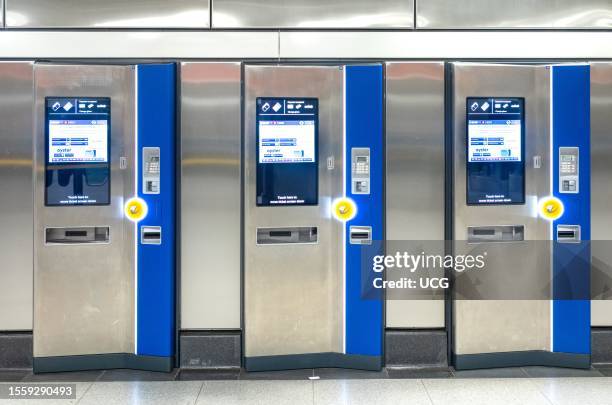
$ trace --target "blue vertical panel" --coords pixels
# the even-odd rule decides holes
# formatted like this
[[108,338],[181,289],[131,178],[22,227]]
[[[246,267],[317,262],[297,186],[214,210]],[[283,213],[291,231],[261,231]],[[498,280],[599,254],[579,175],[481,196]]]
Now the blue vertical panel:
[[[175,337],[175,144],[176,69],[174,64],[138,65],[138,139],[137,152],[139,156],[138,181],[138,196],[147,202],[149,209],[148,215],[138,224],[137,309],[137,354],[141,355],[170,357],[174,355]],[[142,151],[142,147],[160,147],[160,194],[142,194]],[[162,245],[143,245],[140,240],[140,228],[146,225],[162,227]]]
[[[368,299],[361,296],[362,286],[362,260],[372,261],[372,257],[364,257],[360,245],[350,245],[349,229],[351,225],[362,226],[372,226],[372,241],[383,241],[383,84],[383,74],[381,65],[347,66],[345,83],[346,99],[346,146],[346,160],[345,164],[347,197],[352,198],[358,207],[356,217],[346,224],[346,333],[346,353],[356,355],[382,356],[383,307],[382,298]],[[370,174],[371,178],[370,195],[352,195],[351,190],[351,150],[355,147],[370,147]],[[382,249],[376,253],[371,249],[367,249],[367,256],[382,254]]]
[[[585,65],[578,66],[553,66],[553,157],[553,194],[563,202],[565,207],[564,215],[553,223],[553,237],[556,242],[556,225],[580,225],[582,242],[577,244],[553,243],[553,293],[555,299],[553,303],[553,352],[590,354],[590,276],[590,96],[590,67]],[[579,147],[579,194],[559,193],[559,147]]]

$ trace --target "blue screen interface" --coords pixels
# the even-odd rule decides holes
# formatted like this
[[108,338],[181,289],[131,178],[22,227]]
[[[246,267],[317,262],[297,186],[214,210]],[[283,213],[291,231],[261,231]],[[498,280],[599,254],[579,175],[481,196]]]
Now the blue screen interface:
[[472,205],[503,204],[521,204],[525,203],[524,122],[524,98],[484,97],[486,98],[468,98],[466,103],[467,133],[467,204]]
[[110,99],[102,97],[48,97],[45,101],[46,108],[45,145],[46,164],[45,189],[45,204],[49,206],[110,205]]
[[311,98],[269,98],[263,97],[256,100],[257,112],[257,143],[257,191],[256,202],[258,206],[294,206],[318,204],[318,100]]

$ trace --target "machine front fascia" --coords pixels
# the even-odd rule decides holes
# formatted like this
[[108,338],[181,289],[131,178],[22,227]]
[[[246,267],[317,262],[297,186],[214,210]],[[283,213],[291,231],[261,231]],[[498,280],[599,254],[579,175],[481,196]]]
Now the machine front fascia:
[[[589,137],[588,122],[588,66],[497,65],[454,63],[453,68],[454,142],[454,171],[453,226],[455,254],[480,251],[488,252],[487,271],[477,275],[462,274],[456,279],[452,305],[452,349],[454,366],[459,369],[513,366],[544,365],[584,368],[590,366],[590,346],[585,343],[590,335],[590,327],[585,318],[590,318],[590,309],[580,301],[563,294],[568,288],[560,281],[568,272],[568,261],[578,258],[585,263],[590,262],[582,249],[559,249],[558,244],[558,228],[568,239],[570,233],[576,238],[590,215],[588,206],[580,206],[573,218],[565,214],[555,222],[540,214],[541,201],[554,196],[565,205],[568,196],[558,192],[562,179],[561,150],[578,146],[582,156]],[[467,101],[476,98],[507,99],[521,97],[525,114],[523,152],[525,201],[521,204],[508,203],[489,205],[470,205],[467,195],[468,138],[466,132],[469,127],[462,119],[471,108]],[[514,298],[503,292],[529,290],[528,285],[550,286],[548,297]],[[573,292],[589,281],[589,270],[571,269],[576,285]],[[459,295],[469,284],[490,295],[488,300]],[[588,188],[581,197],[588,202]],[[569,149],[569,156],[576,156],[575,150]],[[575,129],[570,136],[565,127]],[[497,139],[494,130],[487,135]],[[499,173],[494,170],[490,170],[490,177]],[[586,170],[582,162],[579,170]]]
[[[284,66],[245,65],[245,114],[244,137],[245,170],[244,285],[244,349],[246,370],[263,370],[320,367],[348,367],[379,370],[382,365],[382,302],[376,298],[369,300],[362,298],[361,283],[360,248],[349,243],[351,225],[371,227],[370,239],[382,240],[382,212],[374,210],[373,205],[382,206],[382,65],[348,66]],[[279,200],[296,203],[264,204],[260,199],[262,167],[262,155],[258,156],[257,127],[264,109],[276,107],[279,113],[288,102],[302,102],[313,111],[317,105],[314,145],[289,136],[295,144],[267,150],[272,159],[284,159],[289,152],[303,160],[314,160],[317,178],[313,181],[307,179],[294,186],[294,195]],[[370,147],[369,166],[360,165],[360,174],[373,177],[368,184],[369,194],[352,195],[351,157],[353,150],[362,151]],[[356,202],[356,215],[348,222],[338,219],[332,211],[336,203],[346,197]],[[316,200],[308,195],[317,189]],[[296,144],[306,145],[296,152]],[[284,181],[276,178],[269,178],[265,181]],[[309,158],[315,150],[314,159]]]
[[[174,352],[174,190],[174,65],[120,66],[35,64],[35,114],[34,305],[34,372],[114,368],[134,368],[167,371],[172,368]],[[161,181],[166,187],[164,194],[145,197],[141,191],[146,177],[140,164],[144,147],[154,147],[167,153],[167,170],[161,172]],[[124,214],[127,202],[135,199],[149,207],[137,221]],[[162,229],[167,239],[154,244],[140,235],[161,235]],[[64,188],[50,190],[56,184]],[[61,117],[52,115],[62,110]],[[58,175],[58,168],[66,173]]]

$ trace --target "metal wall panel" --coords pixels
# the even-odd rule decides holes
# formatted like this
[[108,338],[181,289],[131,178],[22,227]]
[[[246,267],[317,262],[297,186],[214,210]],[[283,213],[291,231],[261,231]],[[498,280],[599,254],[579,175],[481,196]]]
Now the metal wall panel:
[[[423,63],[393,62],[386,64],[386,239],[390,241],[444,241],[445,199],[445,172],[444,135],[445,131],[444,108],[445,87],[444,83],[444,63],[438,62]],[[427,301],[388,300],[386,304],[386,326],[390,328],[429,328],[444,327],[444,299]]]
[[186,62],[181,65],[181,289],[181,329],[238,329],[241,325],[241,220],[241,63],[196,63]]
[[607,0],[477,0],[457,1],[453,0],[418,0],[416,7],[416,28],[434,29],[523,28],[577,29],[584,28],[612,28],[612,2]]
[[[135,188],[135,111],[135,73],[132,66],[57,65],[35,64],[35,98],[34,157],[35,161],[34,192],[34,357],[113,353],[134,353],[135,343],[135,265],[136,225],[124,217],[124,202],[133,195]],[[83,97],[81,96],[111,97],[111,204],[102,206],[45,207],[45,97]],[[89,244],[46,244],[45,229],[51,227],[80,227],[84,226],[104,226],[110,229],[109,243]],[[126,157],[127,164],[125,170],[120,167],[121,157]]]
[[306,1],[300,0],[214,0],[212,8],[212,28],[319,28],[412,28],[414,16],[414,0],[310,0]]
[[6,27],[13,28],[209,28],[209,0],[106,0],[102,1],[90,0],[55,0],[51,2],[47,0],[6,0]]
[[[591,238],[594,242],[592,244],[592,267],[595,274],[599,271],[609,276],[612,265],[612,232],[612,214],[609,209],[612,198],[612,115],[612,63],[602,63],[591,64],[591,210]],[[593,300],[592,305],[592,326],[612,326],[612,301],[606,300]],[[595,291],[609,291],[611,285],[597,285]]]
[[33,293],[32,230],[33,223],[32,190],[32,140],[33,128],[32,121],[33,103],[33,66],[31,62],[0,63],[0,146],[0,183],[2,187],[0,194],[0,254],[2,261],[0,268],[0,330],[32,330]]

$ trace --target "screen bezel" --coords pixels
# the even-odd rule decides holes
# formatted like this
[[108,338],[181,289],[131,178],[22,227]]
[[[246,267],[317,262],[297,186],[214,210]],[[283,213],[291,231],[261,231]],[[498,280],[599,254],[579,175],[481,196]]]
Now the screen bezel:
[[[44,143],[45,173],[44,188],[44,197],[45,207],[80,207],[107,206],[111,205],[112,198],[111,193],[111,178],[112,174],[111,165],[112,161],[111,150],[111,144],[112,106],[110,97],[86,96],[47,96],[44,100],[45,130]],[[103,118],[107,120],[107,162],[49,162],[49,120],[50,122],[49,113],[48,101],[56,99],[94,99],[99,101],[103,100],[108,106],[108,114]],[[49,203],[48,194],[48,189],[46,181],[46,175],[49,170],[60,170],[63,166],[67,169],[88,168],[106,168],[108,172],[107,191],[108,197],[108,202],[102,203],[70,204]],[[92,113],[82,115],[99,116],[104,115]]]
[[[503,96],[471,96],[465,98],[465,180],[466,206],[492,206],[515,205],[526,205],[526,164],[525,143],[526,133],[525,129],[526,117],[526,104],[525,97]],[[469,162],[469,101],[475,99],[507,99],[520,100],[522,105],[522,112],[520,116],[521,128],[521,156],[522,158],[520,162]],[[477,163],[499,164],[514,163],[520,163],[522,166],[522,201],[504,202],[469,202],[469,165]]]
[[[257,207],[269,207],[273,208],[284,207],[294,207],[315,206],[319,206],[319,163],[320,159],[319,152],[319,99],[314,97],[278,96],[279,97],[269,96],[264,97],[256,97],[255,104],[255,125],[256,129],[255,144],[255,203]],[[316,113],[314,117],[314,162],[286,163],[259,163],[260,127],[260,121],[259,108],[260,102],[271,101],[274,100],[302,100],[316,104]],[[282,204],[258,203],[258,177],[260,164],[262,167],[291,166],[314,167],[316,178],[314,194],[315,198],[313,202],[306,202],[297,204]]]

